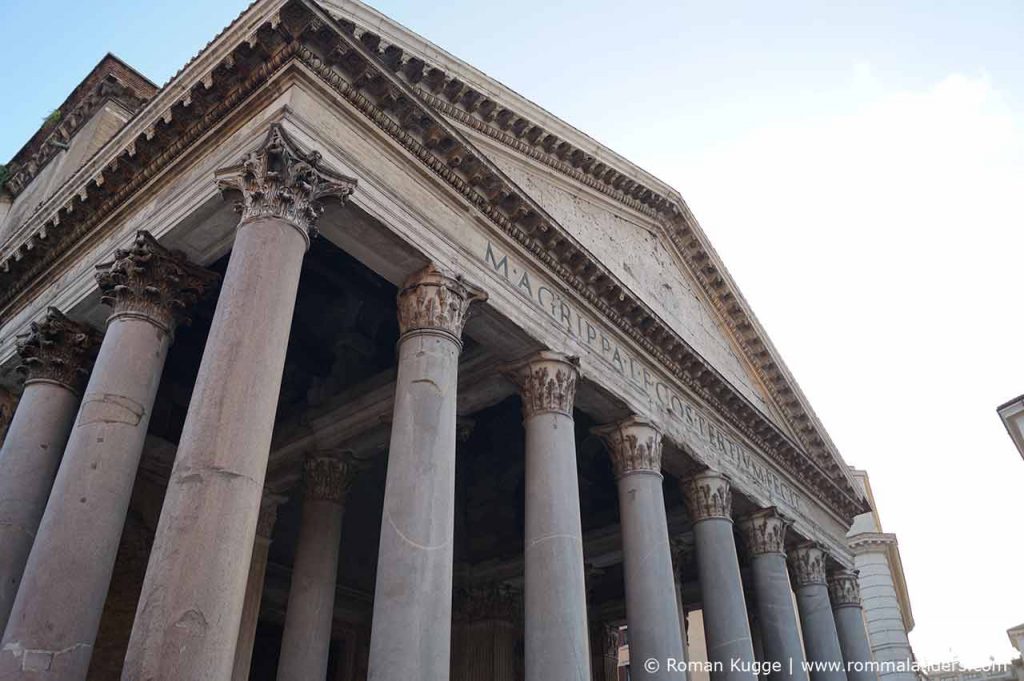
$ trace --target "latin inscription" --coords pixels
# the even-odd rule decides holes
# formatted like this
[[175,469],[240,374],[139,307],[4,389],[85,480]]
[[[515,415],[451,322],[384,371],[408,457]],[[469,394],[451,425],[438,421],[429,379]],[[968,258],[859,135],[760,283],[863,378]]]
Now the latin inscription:
[[526,301],[541,313],[549,323],[588,348],[596,358],[620,375],[635,388],[666,411],[677,424],[683,427],[717,458],[725,460],[756,484],[769,492],[772,498],[779,498],[798,511],[802,508],[801,499],[792,486],[758,460],[757,456],[659,377],[655,371],[620,345],[598,324],[519,264],[488,242],[483,257],[485,264],[507,283]]

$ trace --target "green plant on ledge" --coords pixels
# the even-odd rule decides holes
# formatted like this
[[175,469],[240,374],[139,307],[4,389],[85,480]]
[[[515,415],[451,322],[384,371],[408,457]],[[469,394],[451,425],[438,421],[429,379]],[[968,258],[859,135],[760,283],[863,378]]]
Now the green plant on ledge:
[[59,108],[54,110],[47,116],[43,120],[43,127],[47,128],[57,124],[61,119],[61,112]]

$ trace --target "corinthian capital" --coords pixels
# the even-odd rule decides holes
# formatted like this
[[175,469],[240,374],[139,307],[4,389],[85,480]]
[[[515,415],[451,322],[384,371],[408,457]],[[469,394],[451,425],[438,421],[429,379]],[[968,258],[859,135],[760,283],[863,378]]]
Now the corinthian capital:
[[462,281],[461,277],[443,272],[433,265],[429,265],[408,278],[398,295],[398,311],[400,330],[403,335],[412,331],[432,330],[445,332],[459,341],[471,303],[487,300],[486,294]]
[[861,601],[858,574],[856,570],[837,569],[828,576],[828,586],[830,598],[833,608],[852,606],[861,607]]
[[796,586],[821,585],[826,585],[826,566],[827,554],[817,543],[806,543],[791,551],[789,555],[789,562]]
[[306,499],[321,500],[343,503],[346,496],[358,472],[358,468],[349,458],[336,455],[315,455],[307,458],[304,465]]
[[219,281],[219,276],[190,262],[183,252],[169,250],[160,244],[149,232],[139,231],[129,248],[115,250],[114,261],[97,265],[96,279],[103,293],[101,301],[113,308],[113,316],[133,316],[145,318],[170,332],[180,323],[189,323],[188,312],[196,302],[215,288]]
[[694,522],[710,519],[722,519],[731,520],[732,500],[729,480],[722,474],[708,470],[693,476],[681,482],[681,489],[690,518]]
[[16,348],[23,362],[17,369],[25,376],[26,382],[39,381],[53,381],[79,393],[84,389],[101,341],[101,335],[90,326],[72,321],[55,308],[49,307],[43,321],[31,323],[30,332],[20,335],[16,340]]
[[784,554],[785,531],[788,524],[787,520],[772,507],[754,512],[742,519],[739,524],[746,547],[752,555],[761,555],[771,553]]
[[625,420],[615,424],[595,428],[591,431],[603,438],[608,447],[616,477],[620,478],[631,473],[641,472],[661,474],[662,433],[653,423],[640,417],[632,416]]
[[506,369],[505,373],[519,388],[523,405],[524,418],[547,412],[556,412],[571,417],[579,373],[579,358],[552,351],[541,351],[515,366]]
[[296,227],[308,240],[315,231],[315,223],[323,211],[322,201],[329,197],[344,201],[353,192],[357,184],[356,180],[336,173],[322,166],[320,152],[304,152],[290,139],[279,124],[273,124],[261,147],[246,156],[240,164],[219,170],[214,174],[221,191],[236,190],[243,196],[234,206],[241,215],[240,225],[261,218],[275,218],[286,221]]

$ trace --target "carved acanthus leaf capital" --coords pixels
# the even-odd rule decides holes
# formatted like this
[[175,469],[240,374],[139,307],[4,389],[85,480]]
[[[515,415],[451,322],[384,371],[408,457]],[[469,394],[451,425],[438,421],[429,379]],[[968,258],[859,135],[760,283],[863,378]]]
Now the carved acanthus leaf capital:
[[195,303],[214,290],[219,282],[219,275],[191,263],[183,253],[165,248],[147,231],[138,231],[134,240],[128,248],[116,250],[113,261],[96,266],[96,279],[103,293],[100,300],[113,308],[113,316],[128,315],[144,317],[170,331],[178,324],[188,324],[188,313]]
[[771,553],[784,554],[785,550],[784,542],[786,529],[789,523],[774,507],[754,512],[742,519],[739,524],[746,548],[753,555],[761,555]]
[[695,523],[703,520],[719,518],[731,521],[732,501],[730,484],[728,478],[717,472],[708,470],[681,481],[681,488],[690,519]]
[[330,197],[343,201],[354,191],[357,181],[322,167],[320,152],[304,152],[292,141],[279,124],[273,124],[261,147],[245,156],[240,164],[217,171],[215,176],[221,191],[234,190],[240,192],[243,198],[234,205],[241,216],[240,225],[259,218],[275,218],[286,221],[299,229],[308,240],[315,232],[315,223],[323,211],[323,200]]
[[305,491],[306,499],[321,500],[343,503],[360,468],[348,457],[340,455],[327,454],[309,456],[305,461],[304,467]]
[[27,381],[46,380],[61,384],[80,394],[84,388],[101,342],[101,335],[90,326],[72,321],[55,308],[49,307],[43,321],[31,323],[30,331],[16,338],[16,347],[22,361],[18,368]]
[[451,275],[431,264],[409,277],[398,294],[398,312],[400,331],[403,335],[410,332],[426,330],[443,331],[459,341],[472,303],[487,300],[486,293],[465,283],[460,276]]
[[806,543],[792,550],[789,554],[789,562],[793,577],[796,586],[826,585],[826,572],[827,552],[816,543]]
[[490,583],[459,587],[455,593],[454,616],[458,621],[467,622],[498,621],[518,624],[522,618],[522,591],[504,583]]
[[524,418],[547,412],[556,412],[571,417],[579,374],[579,358],[552,351],[541,351],[522,362],[505,369],[504,373],[519,387],[523,406]]
[[839,569],[832,572],[828,577],[828,586],[830,598],[833,608],[848,606],[861,606],[861,601],[858,572],[854,570]]
[[631,473],[641,472],[661,474],[662,442],[662,432],[651,422],[636,415],[618,423],[595,428],[592,431],[603,439],[608,447],[616,477],[620,478]]

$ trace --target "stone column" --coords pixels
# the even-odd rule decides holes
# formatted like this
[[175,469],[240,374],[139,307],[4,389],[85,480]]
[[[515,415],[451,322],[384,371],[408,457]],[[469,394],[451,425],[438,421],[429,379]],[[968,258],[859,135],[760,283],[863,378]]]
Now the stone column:
[[284,501],[284,497],[274,495],[264,496],[261,504],[245,593],[245,597],[236,648],[231,681],[249,681],[256,631],[258,624],[271,538],[276,519],[278,506]]
[[[677,681],[681,678],[676,666],[686,660],[680,630],[680,616],[677,599],[665,597],[676,591],[668,532],[661,473],[662,433],[648,421],[635,416],[617,424],[595,429],[608,445],[618,486],[620,523],[624,558],[624,576],[632,674],[638,679]],[[644,663],[653,659],[659,667],[653,673]]]
[[344,501],[355,474],[355,466],[340,456],[312,456],[305,461],[305,489],[301,525],[293,568],[277,675],[278,681],[322,681],[326,678],[334,609]]
[[55,308],[49,308],[43,321],[31,324],[31,331],[17,339],[17,349],[22,359],[20,370],[27,376],[23,393],[0,452],[0,591],[0,635],[4,631],[21,579],[79,404],[99,343],[99,335],[91,327],[71,321]]
[[831,608],[826,580],[826,552],[816,544],[808,543],[790,551],[789,561],[792,571],[807,661],[819,667],[810,670],[810,681],[846,681],[847,676],[843,666],[843,657]]
[[696,558],[701,589],[708,658],[710,662],[723,664],[723,671],[715,675],[716,681],[750,681],[755,676],[748,670],[733,670],[734,659],[740,665],[753,665],[754,657],[731,517],[731,491],[729,481],[722,474],[709,470],[683,481],[681,487],[693,528]]
[[739,524],[745,544],[751,558],[750,568],[765,661],[781,663],[781,673],[769,673],[768,678],[772,681],[789,678],[806,681],[807,674],[803,666],[805,662],[785,554],[785,534],[788,523],[774,508],[756,511],[742,520]]
[[216,276],[189,263],[183,254],[166,250],[147,232],[139,232],[130,248],[116,251],[114,262],[98,266],[97,280],[104,293],[103,301],[114,308],[51,492],[4,636],[0,660],[0,678],[20,673],[22,678],[77,681],[85,678],[109,585],[154,401],[174,328],[185,319],[185,312],[216,281]]
[[231,676],[260,506],[287,345],[303,257],[324,197],[343,198],[352,192],[355,182],[320,167],[320,154],[301,152],[276,124],[262,145],[239,165],[217,173],[222,187],[241,191],[241,217],[220,296],[197,377],[164,502],[122,676],[126,681],[179,678],[194,681],[223,681]]
[[828,578],[828,587],[841,650],[847,666],[847,676],[849,681],[878,681],[877,671],[871,668],[874,660],[867,634],[862,608],[858,575],[857,571],[840,569],[833,572]]
[[395,402],[387,469],[369,656],[369,681],[449,681],[451,626],[453,575],[457,376],[462,329],[471,303],[486,297],[457,278],[429,266],[409,278],[398,295],[400,337]]
[[591,679],[575,435],[572,412],[579,372],[577,359],[556,352],[542,351],[510,371],[510,376],[519,386],[523,405],[525,436],[525,681]]

